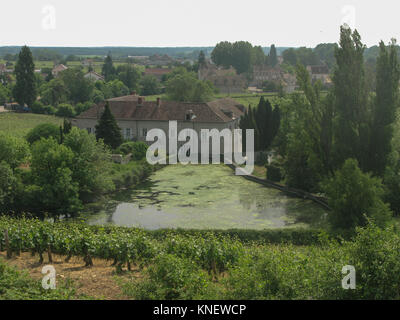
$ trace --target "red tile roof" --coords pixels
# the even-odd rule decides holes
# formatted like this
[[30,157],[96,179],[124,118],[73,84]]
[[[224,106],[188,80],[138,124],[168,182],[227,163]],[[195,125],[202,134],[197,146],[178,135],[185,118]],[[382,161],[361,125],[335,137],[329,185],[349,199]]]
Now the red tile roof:
[[[140,106],[138,102],[140,96],[134,95],[130,95],[107,100],[111,111],[117,120],[145,120],[168,121],[173,120],[184,121],[188,111],[191,110],[196,117],[191,121],[198,122],[230,122],[234,118],[238,118],[243,115],[243,106],[234,100],[229,98],[221,99],[206,103],[192,103],[169,101],[161,101],[158,107],[156,101],[148,102],[144,100]],[[79,119],[98,119],[101,115],[104,109],[105,102],[95,105],[77,117]]]

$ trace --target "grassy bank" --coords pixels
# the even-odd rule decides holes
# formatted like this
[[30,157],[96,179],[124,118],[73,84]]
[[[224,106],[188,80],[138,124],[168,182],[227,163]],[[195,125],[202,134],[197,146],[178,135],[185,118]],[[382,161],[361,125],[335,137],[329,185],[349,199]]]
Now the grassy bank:
[[22,113],[6,112],[4,113],[0,113],[0,132],[4,132],[18,137],[24,137],[30,130],[34,128],[38,125],[44,123],[52,123],[56,125],[60,125],[63,123],[63,119],[55,116],[43,115],[28,113]]

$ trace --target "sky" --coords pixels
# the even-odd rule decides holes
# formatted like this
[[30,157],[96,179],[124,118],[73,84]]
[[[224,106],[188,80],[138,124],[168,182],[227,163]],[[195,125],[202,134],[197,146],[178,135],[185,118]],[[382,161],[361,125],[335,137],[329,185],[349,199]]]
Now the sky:
[[339,28],[344,22],[358,29],[364,43],[370,46],[378,44],[381,39],[388,43],[392,37],[400,40],[400,1],[395,0],[207,0],[64,0],[2,0],[1,9],[0,46],[15,45],[42,46],[119,46],[150,47],[212,46],[221,41],[248,41],[255,45],[268,46],[272,44],[281,47],[289,46],[296,47],[302,46],[313,47],[320,43],[337,42],[339,37]]

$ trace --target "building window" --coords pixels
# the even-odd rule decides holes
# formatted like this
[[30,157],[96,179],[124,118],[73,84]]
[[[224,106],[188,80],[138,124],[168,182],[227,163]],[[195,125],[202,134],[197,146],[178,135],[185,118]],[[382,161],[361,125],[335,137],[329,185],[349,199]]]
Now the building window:
[[142,131],[143,138],[144,137],[148,136],[147,135],[147,128],[143,128]]
[[90,135],[92,132],[92,128],[87,128],[87,131]]
[[126,139],[130,139],[131,137],[131,129],[130,128],[126,128],[125,131],[125,135]]

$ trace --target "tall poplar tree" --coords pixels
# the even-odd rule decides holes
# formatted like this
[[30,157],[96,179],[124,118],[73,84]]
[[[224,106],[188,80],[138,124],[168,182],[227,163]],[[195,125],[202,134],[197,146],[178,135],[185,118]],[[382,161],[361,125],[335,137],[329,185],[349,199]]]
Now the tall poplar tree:
[[336,117],[333,130],[335,143],[334,148],[334,162],[336,168],[341,167],[346,159],[351,158],[357,158],[361,168],[365,169],[368,147],[368,141],[369,133],[367,121],[368,120],[367,93],[364,75],[364,60],[363,56],[365,48],[361,41],[361,37],[357,31],[352,32],[350,28],[342,25],[341,30],[339,47],[335,51],[335,56],[337,65],[334,71],[333,77],[335,102],[334,109]]
[[31,107],[36,100],[37,96],[37,92],[35,76],[34,71],[34,64],[32,54],[28,46],[24,46],[21,50],[18,57],[15,67],[16,80],[16,84],[13,90],[13,95],[16,101],[22,106],[27,105]]
[[380,42],[380,52],[377,61],[376,86],[376,97],[373,112],[373,121],[370,140],[370,150],[368,171],[370,170],[379,176],[382,176],[388,162],[388,158],[392,148],[391,142],[393,135],[393,124],[395,120],[396,114],[399,104],[399,90],[400,70],[395,39],[391,43],[387,48],[383,42]]

